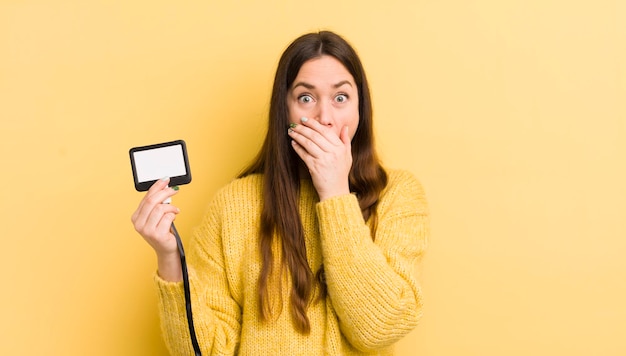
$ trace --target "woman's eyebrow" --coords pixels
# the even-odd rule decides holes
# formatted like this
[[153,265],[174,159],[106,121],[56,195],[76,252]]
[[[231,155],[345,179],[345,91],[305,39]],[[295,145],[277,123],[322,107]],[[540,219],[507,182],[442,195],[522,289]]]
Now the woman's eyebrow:
[[[298,82],[293,85],[293,89],[297,88],[298,86],[302,86],[310,90],[315,89],[315,86],[309,83],[304,82],[300,81],[302,82]],[[347,80],[343,80],[333,85],[333,88],[338,88],[346,84],[350,86],[353,86],[351,82]]]
[[338,88],[346,84],[350,85],[351,87],[352,85],[352,83],[351,82],[347,80],[344,80],[339,82],[332,87],[337,88]]
[[315,88],[315,86],[311,84],[304,82],[297,82],[297,83],[293,85],[293,89],[297,88],[298,86],[302,86],[306,88],[307,89],[311,90]]

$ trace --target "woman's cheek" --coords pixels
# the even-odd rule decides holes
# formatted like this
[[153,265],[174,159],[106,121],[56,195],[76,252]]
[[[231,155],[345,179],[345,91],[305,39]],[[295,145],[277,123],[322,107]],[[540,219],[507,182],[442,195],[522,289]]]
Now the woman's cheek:
[[305,117],[310,117],[309,112],[311,111],[296,104],[289,106],[289,112],[290,122],[295,123],[300,123],[300,118]]

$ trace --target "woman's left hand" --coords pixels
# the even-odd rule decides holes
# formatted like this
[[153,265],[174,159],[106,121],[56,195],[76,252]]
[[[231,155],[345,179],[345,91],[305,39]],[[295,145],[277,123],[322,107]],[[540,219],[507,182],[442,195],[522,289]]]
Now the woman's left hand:
[[302,118],[301,124],[293,125],[289,130],[289,135],[292,139],[292,145],[309,170],[313,184],[318,193],[320,201],[336,196],[350,193],[349,186],[349,175],[352,164],[351,143],[348,127],[344,126],[338,135],[332,128],[324,126],[315,120]]

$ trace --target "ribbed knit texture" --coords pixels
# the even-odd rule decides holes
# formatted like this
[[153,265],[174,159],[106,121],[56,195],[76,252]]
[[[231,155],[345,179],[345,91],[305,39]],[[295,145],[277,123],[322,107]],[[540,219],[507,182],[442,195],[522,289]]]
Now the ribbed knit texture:
[[[259,316],[257,285],[261,264],[259,249],[259,218],[262,205],[262,176],[254,175],[235,180],[218,192],[212,201],[203,220],[186,249],[190,278],[195,327],[203,355],[267,355],[278,356],[307,355],[393,355],[393,344],[415,328],[422,312],[422,296],[413,274],[414,265],[425,249],[428,236],[428,210],[422,187],[411,173],[389,170],[389,182],[379,201],[377,231],[373,241],[368,224],[364,223],[356,196],[349,194],[320,202],[310,180],[302,180],[300,206],[309,264],[314,273],[324,264],[328,295],[324,300],[311,303],[307,314],[311,323],[311,333],[305,336],[297,332],[292,323],[289,300],[290,282],[288,272],[282,275],[283,287],[272,289],[272,305],[276,315],[273,320],[262,322]],[[186,318],[182,284],[163,281],[156,275],[155,280],[158,291],[161,325],[166,345],[172,355],[193,355]],[[280,256],[279,245],[275,243],[274,256]],[[275,266],[278,271],[281,265],[276,260]]]

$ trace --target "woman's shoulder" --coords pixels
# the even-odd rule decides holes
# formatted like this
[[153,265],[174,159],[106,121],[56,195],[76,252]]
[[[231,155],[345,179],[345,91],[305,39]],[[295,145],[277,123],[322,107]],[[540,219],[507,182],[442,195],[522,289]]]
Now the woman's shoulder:
[[428,209],[425,191],[422,184],[418,179],[415,174],[407,170],[401,169],[388,169],[387,167],[386,171],[388,178],[387,186],[386,186],[381,195],[381,203],[384,201],[397,201],[401,200],[407,202],[412,201],[419,206],[419,210],[424,213],[427,213]]
[[250,198],[259,197],[262,193],[263,185],[262,174],[251,174],[246,176],[237,178],[234,179],[219,189],[216,194],[216,199],[225,199],[227,200],[243,198]]
[[236,178],[219,188],[210,200],[206,209],[205,214],[215,216],[227,214],[227,215],[236,214],[245,214],[257,209],[261,205],[263,188],[262,181],[262,175],[258,174],[253,174],[240,178]]
[[388,177],[388,181],[387,188],[392,187],[400,185],[412,185],[420,190],[423,190],[422,184],[415,175],[411,172],[407,170],[401,169],[393,169],[385,168]]

